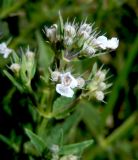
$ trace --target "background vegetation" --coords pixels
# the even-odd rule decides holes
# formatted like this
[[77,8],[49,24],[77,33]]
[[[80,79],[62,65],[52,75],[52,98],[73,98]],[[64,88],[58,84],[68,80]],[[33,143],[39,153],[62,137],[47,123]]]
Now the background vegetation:
[[[72,65],[79,71],[84,71],[91,68],[93,61],[97,61],[99,66],[104,63],[106,68],[110,68],[110,74],[114,76],[111,79],[113,85],[110,92],[106,97],[106,104],[93,101],[85,101],[77,106],[75,111],[68,117],[64,120],[50,120],[50,123],[54,130],[52,133],[54,138],[62,127],[64,131],[64,143],[66,144],[75,143],[90,139],[94,139],[94,144],[85,150],[82,159],[87,160],[134,160],[138,159],[138,115],[137,111],[138,107],[138,27],[138,4],[137,0],[70,0],[4,0],[0,0],[0,41],[6,41],[11,37],[9,46],[17,51],[21,47],[26,47],[29,45],[32,50],[39,54],[41,42],[45,40],[45,36],[42,31],[45,25],[49,26],[54,23],[58,23],[58,11],[60,10],[64,21],[76,18],[76,21],[80,22],[86,18],[91,23],[95,22],[95,26],[101,30],[101,33],[106,33],[108,37],[118,36],[120,44],[117,50],[107,55],[97,58],[83,60],[81,63],[77,62]],[[44,130],[46,121],[43,121],[31,107],[30,99],[30,95],[24,93],[20,93],[11,83],[3,73],[3,69],[7,68],[8,61],[0,57],[0,159],[28,159],[33,152],[29,151],[25,146],[26,142],[30,141],[25,132],[25,128],[29,128],[35,133],[44,137],[46,130]],[[40,83],[38,75],[38,70],[34,81]],[[38,84],[34,83],[34,91]]]

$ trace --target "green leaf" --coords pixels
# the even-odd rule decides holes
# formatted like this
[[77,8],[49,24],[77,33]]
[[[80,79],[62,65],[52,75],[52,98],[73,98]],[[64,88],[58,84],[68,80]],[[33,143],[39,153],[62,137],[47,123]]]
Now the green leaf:
[[46,146],[42,139],[37,135],[32,132],[31,130],[27,129],[25,129],[25,131],[28,137],[30,138],[31,142],[40,154],[46,149]]
[[[37,42],[38,40],[39,54],[39,65],[43,70],[45,74],[45,75],[49,75],[49,71],[48,69],[53,61],[54,59],[54,53],[53,51],[47,43],[43,41],[41,34],[38,32],[36,32]],[[47,81],[49,78],[50,77],[47,77]]]
[[3,70],[3,72],[9,79],[17,88],[20,92],[23,92],[23,88],[15,79],[10,73],[5,70]]
[[93,144],[94,141],[92,140],[89,140],[79,143],[74,144],[66,145],[60,148],[59,154],[62,155],[77,154],[82,154],[83,151],[88,147]]
[[89,129],[93,135],[95,137],[99,136],[99,133],[100,135],[102,131],[101,129],[102,125],[101,127],[101,119],[100,117],[101,115],[97,108],[96,108],[89,102],[85,101],[80,104],[83,105],[79,107],[81,108],[79,108],[82,114],[82,119],[85,124]]
[[69,114],[69,110],[70,106],[73,102],[74,98],[61,97],[57,98],[54,102],[53,107],[53,113],[56,117],[57,118],[63,118]]
[[66,107],[68,104],[72,102],[73,98],[61,97],[57,98],[54,102],[53,109],[54,112],[61,110],[61,109]]

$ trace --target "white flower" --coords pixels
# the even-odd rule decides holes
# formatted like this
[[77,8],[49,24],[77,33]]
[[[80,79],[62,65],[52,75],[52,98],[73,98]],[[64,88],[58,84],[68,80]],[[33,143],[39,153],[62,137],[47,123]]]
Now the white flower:
[[75,25],[72,24],[72,26],[70,23],[66,23],[64,27],[64,30],[65,36],[68,36],[72,38],[75,37],[76,33]]
[[78,83],[76,79],[72,76],[70,72],[66,72],[68,73],[60,74],[61,84],[57,84],[56,87],[56,91],[63,96],[68,97],[73,97],[74,91],[72,89],[76,87],[77,87]]
[[101,91],[96,91],[95,94],[95,98],[100,101],[103,101],[104,97],[104,93]]
[[107,48],[113,49],[113,50],[117,48],[119,44],[119,40],[115,37],[111,38],[109,41],[108,39]]
[[107,37],[103,36],[99,36],[95,41],[95,42],[100,48],[104,49],[104,50],[108,48],[111,49],[116,49],[117,48],[119,44],[119,40],[115,37],[112,38],[108,40]]
[[68,86],[66,86],[62,84],[57,84],[56,87],[56,91],[61,95],[67,97],[73,97],[74,91]]
[[107,37],[103,36],[99,36],[95,41],[96,44],[101,48],[105,50],[107,47],[108,42]]
[[6,42],[5,44],[4,42],[0,44],[0,54],[3,54],[3,57],[6,58],[7,58],[12,51],[11,49],[7,48]]
[[61,82],[64,86],[68,86],[72,88],[78,87],[77,86],[78,84],[76,79],[72,76],[70,72],[66,72],[68,73],[61,74]]

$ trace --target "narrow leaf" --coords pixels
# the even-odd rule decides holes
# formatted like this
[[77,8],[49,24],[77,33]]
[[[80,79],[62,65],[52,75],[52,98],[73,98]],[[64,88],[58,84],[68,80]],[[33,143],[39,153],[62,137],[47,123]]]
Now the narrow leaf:
[[25,131],[28,137],[30,138],[31,142],[40,154],[43,152],[46,147],[45,143],[43,141],[38,135],[34,134],[31,130],[27,129],[25,129]]
[[89,140],[79,143],[67,145],[64,146],[60,149],[59,154],[63,155],[74,154],[80,154],[88,147],[93,144],[94,141],[92,140]]

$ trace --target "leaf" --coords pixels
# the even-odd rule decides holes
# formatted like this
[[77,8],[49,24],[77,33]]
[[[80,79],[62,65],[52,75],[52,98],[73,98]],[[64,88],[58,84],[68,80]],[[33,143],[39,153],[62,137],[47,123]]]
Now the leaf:
[[57,98],[54,102],[53,107],[53,113],[56,117],[57,118],[63,118],[69,114],[69,108],[71,107],[69,107],[72,103],[74,99],[74,98],[61,97]]
[[3,70],[3,72],[9,79],[17,88],[20,92],[23,92],[23,88],[15,79],[10,73],[5,70]]
[[[66,141],[67,136],[68,137],[67,135],[69,134],[71,129],[79,122],[80,118],[80,112],[78,113],[79,112],[75,112],[67,118],[64,122],[65,123],[59,124],[57,124],[57,125],[53,127],[53,125],[46,130],[44,134],[45,134],[44,137],[47,137],[45,141],[46,141],[46,145],[48,146],[52,146],[52,144],[56,144],[60,146],[62,146],[64,141]],[[65,134],[66,136],[64,136]]]
[[97,63],[95,62],[93,66],[90,74],[88,79],[91,79],[94,74],[96,74],[97,70]]
[[60,148],[59,154],[62,155],[76,154],[80,154],[88,147],[93,144],[94,141],[92,140],[89,140],[79,143],[74,144],[66,145]]
[[82,107],[81,105],[80,110],[82,114],[82,120],[83,120],[85,124],[89,129],[93,135],[93,136],[97,137],[100,133],[101,135],[102,130],[101,129],[102,125],[101,127],[101,122],[100,113],[97,108],[94,107],[90,102],[84,101],[85,102],[81,103]]
[[61,97],[57,98],[54,102],[53,109],[54,112],[57,111],[61,110],[62,108],[67,106],[71,101],[72,103],[73,98]]
[[37,135],[32,132],[31,130],[27,129],[25,129],[25,131],[28,137],[30,138],[31,142],[40,154],[46,149],[46,146],[42,139]]
[[[47,43],[43,41],[41,34],[38,32],[36,32],[37,42],[38,40],[39,52],[39,65],[44,71],[45,75],[48,75],[49,74],[49,70],[48,69],[53,61],[54,57],[54,53],[53,51]],[[47,79],[49,78],[48,76]]]

